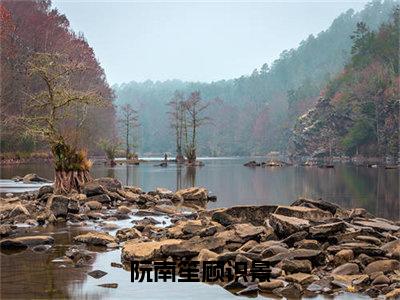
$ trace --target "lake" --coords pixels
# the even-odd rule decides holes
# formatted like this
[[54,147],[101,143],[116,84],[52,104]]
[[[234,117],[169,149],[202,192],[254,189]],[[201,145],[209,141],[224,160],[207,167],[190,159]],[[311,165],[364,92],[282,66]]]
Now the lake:
[[[244,167],[243,163],[255,158],[232,158],[210,159],[204,158],[205,166],[200,168],[177,167],[174,163],[165,168],[156,167],[150,162],[135,166],[118,165],[112,168],[101,165],[94,165],[92,172],[95,177],[109,176],[118,178],[125,185],[136,185],[142,187],[145,192],[162,186],[172,190],[192,186],[204,186],[219,198],[217,202],[208,204],[210,208],[247,204],[289,204],[300,196],[325,199],[346,207],[363,207],[375,215],[395,220],[400,220],[399,195],[399,170],[376,169],[349,165],[336,165],[334,169],[321,169],[316,167],[250,168]],[[86,228],[65,224],[54,226],[30,228],[21,228],[22,234],[51,234],[55,240],[55,244],[49,251],[38,253],[29,249],[22,252],[1,253],[1,299],[20,299],[33,298],[37,299],[62,298],[85,299],[203,299],[212,297],[214,299],[228,299],[237,298],[219,286],[200,283],[131,283],[129,271],[109,266],[113,262],[120,262],[121,250],[103,250],[94,248],[95,260],[92,266],[79,268],[53,260],[62,257],[67,249],[72,243],[72,238],[79,233],[97,226],[90,222]],[[17,175],[22,176],[28,173],[37,173],[40,177],[53,178],[52,166],[45,164],[33,164],[1,167],[1,179],[8,179]],[[95,279],[87,275],[88,271],[97,269],[104,270],[109,274],[100,279]],[[0,192],[23,190],[20,186],[12,189],[9,181],[1,180]],[[335,299],[364,299],[361,295],[343,294]],[[120,284],[116,289],[103,288],[97,285],[112,282]],[[131,227],[130,220],[113,222],[122,227]],[[265,294],[258,297],[264,299]]]
[[[399,169],[370,168],[345,164],[338,164],[332,169],[326,169],[315,167],[291,166],[279,168],[258,167],[254,168],[243,167],[244,162],[254,159],[261,162],[261,158],[248,158],[201,158],[205,163],[205,167],[195,168],[179,167],[172,163],[166,168],[154,166],[154,162],[143,163],[137,166],[133,165],[118,165],[113,168],[102,165],[94,165],[92,171],[93,177],[102,177],[106,176],[118,178],[125,185],[133,185],[140,186],[145,191],[153,190],[157,187],[165,187],[172,190],[193,186],[204,186],[219,198],[216,203],[210,203],[210,208],[249,204],[259,205],[264,204],[279,204],[288,205],[301,196],[331,201],[348,208],[355,207],[363,207],[376,216],[397,220],[400,218],[399,189]],[[17,175],[22,176],[28,173],[35,173],[40,176],[52,179],[54,175],[51,164],[29,164],[31,165],[7,166],[1,166],[1,179],[9,179]],[[0,187],[3,193],[5,189]]]

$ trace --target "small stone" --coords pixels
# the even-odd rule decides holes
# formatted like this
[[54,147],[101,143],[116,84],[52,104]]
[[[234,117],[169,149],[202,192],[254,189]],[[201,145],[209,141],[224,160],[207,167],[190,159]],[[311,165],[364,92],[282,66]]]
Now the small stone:
[[118,212],[125,214],[129,214],[131,211],[127,206],[121,205],[123,206],[119,206],[117,210],[118,210]]
[[380,275],[378,276],[373,280],[372,285],[373,285],[390,284],[390,280],[387,276],[383,275]]
[[111,267],[119,268],[123,268],[123,265],[119,263],[113,262],[111,262]]
[[281,280],[271,280],[269,281],[260,282],[258,285],[258,286],[261,291],[271,291],[277,288],[280,288],[284,286],[284,282]]
[[51,245],[39,245],[35,246],[31,249],[35,252],[44,252],[50,249],[51,247]]
[[295,243],[294,246],[298,248],[307,249],[317,250],[321,249],[321,247],[320,243],[316,240],[309,240],[305,239]]
[[376,272],[381,271],[384,273],[400,269],[400,262],[396,260],[380,260],[372,262],[365,268],[364,273],[369,274]]
[[341,265],[334,269],[331,273],[335,275],[354,275],[359,273],[360,272],[359,267],[356,263],[346,263],[342,265]]
[[282,261],[281,269],[282,268],[285,272],[290,273],[311,273],[312,267],[312,263],[308,260],[298,260],[294,259],[290,260],[286,259]]
[[108,273],[101,270],[95,270],[93,271],[92,271],[88,273],[87,274],[92,277],[96,279],[102,278],[104,276],[108,274]]
[[289,282],[294,282],[302,285],[305,284],[309,284],[314,281],[319,280],[318,276],[313,275],[309,274],[301,273],[296,273],[289,275],[285,276],[285,280]]
[[217,259],[218,255],[218,254],[214,252],[207,249],[201,249],[200,253],[199,251],[198,259],[196,259],[200,262],[207,261],[215,261]]
[[358,256],[358,260],[365,266],[366,266],[372,262],[374,261],[374,259],[367,255],[363,253],[362,253]]
[[296,298],[294,299],[298,299],[302,297],[303,291],[302,286],[296,283],[290,283],[284,287],[275,289],[274,288],[273,293],[279,295],[277,296],[285,297],[289,299]]
[[235,294],[240,295],[250,295],[254,296],[258,294],[259,289],[257,284],[253,284],[240,291]]
[[343,249],[336,253],[334,259],[334,264],[337,266],[344,264],[354,259],[354,254],[352,250],[350,249]]
[[392,291],[386,294],[385,295],[386,299],[398,299],[400,296],[400,288],[397,288]]
[[88,201],[84,204],[91,210],[101,210],[102,208],[102,204],[100,202],[96,201]]

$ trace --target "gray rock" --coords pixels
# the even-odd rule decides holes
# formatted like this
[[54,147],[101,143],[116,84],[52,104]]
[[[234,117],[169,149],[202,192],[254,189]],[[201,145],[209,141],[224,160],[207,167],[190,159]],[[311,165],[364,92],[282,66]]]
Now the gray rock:
[[108,274],[108,273],[101,270],[94,270],[88,273],[87,274],[92,277],[96,279],[102,278],[103,277]]
[[118,179],[108,177],[104,177],[102,178],[98,178],[94,180],[94,183],[96,183],[102,186],[107,190],[111,192],[117,192],[117,190],[122,188],[122,184],[121,183]]
[[302,260],[292,259],[290,260],[286,259],[282,261],[281,266],[281,267],[285,272],[290,273],[300,273],[298,272],[305,273],[311,273],[312,269],[312,265],[310,261],[308,260]]
[[38,195],[37,198],[41,198],[43,195],[48,194],[52,194],[54,190],[53,186],[51,185],[45,185],[41,187],[40,187],[38,191]]
[[41,235],[39,236],[31,236],[19,237],[11,239],[5,239],[0,241],[0,245],[1,249],[24,249],[28,247],[39,245],[53,244],[54,243],[54,239],[50,236]]
[[339,266],[333,270],[332,271],[331,273],[335,275],[352,275],[359,274],[360,270],[359,271],[359,266],[355,263],[346,263],[344,264]]
[[286,237],[296,232],[301,231],[308,228],[310,224],[308,220],[300,219],[298,218],[285,216],[277,214],[271,214],[270,217],[269,222],[272,227],[277,235],[279,236],[277,237]]
[[347,227],[346,226],[344,222],[334,222],[336,223],[331,223],[314,226],[310,227],[309,231],[311,235],[317,237],[331,235],[343,230]]
[[313,208],[301,206],[295,206],[291,205],[293,206],[278,206],[278,207],[274,213],[276,214],[283,215],[290,217],[294,217],[296,218],[303,219],[311,221],[320,221],[328,219],[330,219],[333,217],[331,213],[327,211],[322,210],[318,208]]
[[88,203],[90,201],[96,201],[102,203],[109,203],[111,202],[111,198],[106,194],[100,194],[92,196],[91,196],[87,198]]
[[256,226],[264,225],[265,220],[276,210],[277,206],[264,205],[262,206],[236,206],[228,208],[224,208],[215,210],[212,214],[212,220],[218,222],[223,225],[226,226],[237,223],[250,223]]
[[61,195],[53,195],[48,198],[46,207],[53,213],[56,218],[59,217],[66,217],[68,212],[69,198],[66,197]]
[[365,268],[364,272],[367,274],[371,274],[377,272],[381,272],[385,273],[390,272],[396,270],[400,270],[400,262],[396,260],[390,259],[388,260],[380,260],[372,262]]

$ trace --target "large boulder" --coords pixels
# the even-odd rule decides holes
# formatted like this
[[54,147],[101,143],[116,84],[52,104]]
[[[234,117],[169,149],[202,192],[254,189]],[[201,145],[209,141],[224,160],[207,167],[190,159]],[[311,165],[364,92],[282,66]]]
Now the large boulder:
[[98,195],[105,194],[106,192],[105,188],[99,183],[98,182],[90,181],[83,185],[82,189],[82,193],[84,194],[88,197]]
[[191,187],[193,188],[182,189],[177,191],[174,195],[174,197],[182,201],[207,201],[208,197],[208,193],[207,189],[200,187]]
[[77,242],[86,243],[84,244],[98,245],[105,246],[110,243],[116,243],[117,239],[107,233],[97,232],[89,232],[84,234],[74,237],[74,241]]
[[0,241],[0,245],[1,249],[24,249],[28,247],[39,245],[49,244],[53,244],[54,243],[54,239],[50,236],[42,235],[38,235],[40,236],[31,236],[19,237],[11,239],[5,239]]
[[319,237],[322,236],[326,236],[334,234],[337,232],[342,231],[346,229],[346,226],[344,222],[333,222],[335,223],[331,223],[314,226],[309,229],[309,233],[313,236]]
[[135,193],[130,190],[126,189],[118,189],[117,192],[120,196],[122,196],[125,200],[130,202],[133,203],[137,202],[141,193]]
[[164,256],[169,257],[169,256],[177,258],[181,258],[186,257],[186,258],[193,257],[199,254],[202,249],[207,249],[217,253],[221,251],[225,245],[225,241],[223,238],[211,237],[206,237],[202,238],[197,236],[189,240],[185,240],[180,243],[175,243],[167,245],[163,245],[161,248],[161,252],[162,252]]
[[68,207],[70,199],[67,197],[60,195],[53,195],[48,198],[46,207],[53,213],[55,217],[66,217],[68,212]]
[[299,198],[299,199],[291,204],[291,206],[301,206],[315,208],[315,207],[320,209],[326,211],[330,212],[333,215],[335,215],[336,211],[342,208],[336,204],[321,200],[316,200],[304,198]]
[[276,210],[277,206],[269,205],[264,205],[262,206],[234,206],[234,207],[218,209],[213,211],[212,216],[212,220],[216,221],[225,226],[237,223],[250,223],[256,226],[264,225],[266,219]]
[[367,227],[370,227],[378,231],[398,231],[400,230],[400,226],[395,225],[390,223],[387,221],[380,219],[374,219],[370,220],[355,220],[353,223],[356,225]]
[[162,246],[179,244],[183,241],[175,239],[167,239],[167,240],[147,242],[139,242],[135,240],[132,240],[125,243],[122,249],[122,258],[124,261],[139,260],[139,261],[146,260],[151,260],[156,259],[164,257],[163,256],[160,250]]
[[235,231],[237,235],[245,241],[247,241],[251,239],[259,239],[260,235],[266,231],[266,230],[264,226],[255,226],[251,224],[247,223],[243,224],[235,224],[232,226]]
[[225,228],[218,223],[214,222],[210,222],[199,220],[180,220],[171,227],[167,229],[167,236],[171,238],[189,238],[195,235],[202,236],[207,236],[215,234],[217,231],[221,231]]
[[317,221],[320,221],[332,218],[333,217],[331,213],[327,211],[322,210],[318,208],[312,208],[300,206],[280,206],[276,209],[275,214],[286,215],[284,216],[294,217],[302,219]]
[[269,223],[272,227],[277,235],[282,238],[286,237],[290,235],[299,231],[301,231],[310,227],[310,222],[307,220],[294,217],[290,217],[278,214],[271,214],[269,219]]
[[386,260],[379,260],[372,262],[366,267],[364,271],[366,274],[370,274],[378,272],[382,272],[385,273],[397,270],[400,270],[400,262],[397,260],[390,259]]

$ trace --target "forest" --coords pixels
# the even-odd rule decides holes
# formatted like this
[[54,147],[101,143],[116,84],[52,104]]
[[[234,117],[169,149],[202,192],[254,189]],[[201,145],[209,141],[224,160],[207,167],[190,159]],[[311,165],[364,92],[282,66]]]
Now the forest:
[[278,59],[270,66],[265,64],[248,75],[244,75],[239,78],[208,83],[194,82],[183,82],[179,80],[171,80],[163,82],[131,82],[114,86],[117,104],[132,103],[140,112],[140,126],[137,136],[140,153],[161,153],[167,151],[175,154],[175,146],[171,136],[173,129],[168,126],[167,104],[173,97],[176,90],[188,97],[193,90],[200,91],[203,99],[213,103],[208,109],[207,114],[211,120],[199,134],[199,151],[201,155],[221,156],[226,155],[238,155],[263,154],[273,151],[285,152],[289,150],[287,146],[297,119],[316,104],[325,86],[339,74],[351,58],[353,42],[351,38],[359,22],[364,22],[370,30],[377,30],[381,24],[389,20],[397,1],[374,1],[367,4],[363,10],[356,13],[351,9],[336,18],[328,29],[315,36],[311,35],[300,43],[297,48],[283,51]]
[[[101,155],[110,151],[117,155],[128,156],[129,152],[145,155],[168,153],[176,154],[175,130],[170,117],[170,103],[179,92],[186,101],[196,91],[207,105],[203,113],[208,117],[197,134],[197,154],[213,156],[244,155],[263,155],[273,150],[297,156],[326,155],[326,148],[334,148],[337,155],[354,155],[358,153],[368,156],[395,154],[398,150],[395,140],[395,127],[394,104],[386,108],[389,113],[385,119],[372,111],[381,109],[372,99],[366,107],[353,109],[353,94],[360,98],[370,91],[362,91],[362,84],[367,85],[368,73],[380,72],[382,76],[390,76],[391,80],[378,98],[389,97],[395,93],[395,83],[398,77],[398,71],[388,68],[387,59],[396,62],[396,25],[390,21],[397,2],[392,0],[372,1],[359,12],[349,10],[336,18],[329,28],[315,36],[311,35],[300,43],[297,48],[283,51],[271,65],[264,64],[249,75],[244,75],[238,78],[207,83],[197,82],[185,82],[175,79],[162,82],[132,82],[109,86],[105,74],[82,33],[77,34],[71,29],[67,18],[52,7],[48,0],[22,2],[16,1],[3,1],[0,7],[1,26],[1,92],[2,110],[1,150],[3,158],[8,153],[23,155],[48,151],[40,136],[28,131],[22,120],[32,114],[26,105],[43,86],[39,78],[28,72],[34,56],[42,53],[63,55],[71,64],[84,64],[84,68],[75,71],[70,80],[70,88],[81,93],[97,90],[103,101],[103,105],[74,104],[76,114],[71,114],[61,122],[60,129],[69,132],[69,138],[77,148],[84,146],[93,155]],[[321,97],[333,99],[336,113],[348,114],[348,126],[341,128],[345,138],[327,147],[321,139],[327,134],[322,131],[312,131],[313,139],[299,135],[306,123],[299,118],[315,107],[321,107]],[[133,110],[132,125],[126,123],[127,109]],[[383,51],[374,48],[382,39],[386,41]],[[354,86],[357,76],[365,76],[365,81],[360,80]],[[387,34],[393,39],[386,42]],[[362,43],[363,39],[369,39],[368,43]],[[111,150],[110,145],[119,145]],[[83,132],[78,138],[77,131]]]
[[399,111],[400,107],[399,98],[399,65],[398,58],[400,32],[399,27],[399,8],[395,8],[391,20],[383,24],[375,31],[369,29],[365,23],[358,23],[353,36],[352,56],[350,61],[339,75],[328,83],[315,107],[300,118],[295,127],[292,139],[293,152],[297,155],[329,156],[333,154],[340,155],[346,154],[350,156],[359,155],[381,157],[397,157],[399,150]]
[[[22,156],[32,152],[46,154],[48,150],[47,144],[43,142],[42,136],[33,133],[32,118],[39,118],[49,112],[49,107],[41,103],[32,111],[33,104],[44,100],[37,95],[46,86],[40,72],[31,72],[33,63],[37,68],[39,63],[45,66],[45,59],[54,59],[57,55],[65,68],[64,75],[68,75],[68,87],[77,98],[73,104],[72,113],[57,121],[61,131],[68,132],[68,137],[76,147],[85,147],[94,153],[100,153],[98,143],[101,138],[112,138],[117,134],[115,125],[116,113],[114,102],[114,92],[108,84],[104,72],[96,58],[93,50],[88,44],[83,35],[75,33],[71,30],[68,19],[51,6],[51,1],[44,0],[40,1],[1,1],[0,8],[1,30],[0,34],[1,46],[1,152]],[[103,105],[88,105],[84,94],[95,92],[104,101]],[[65,93],[64,79],[59,76],[58,93]]]

